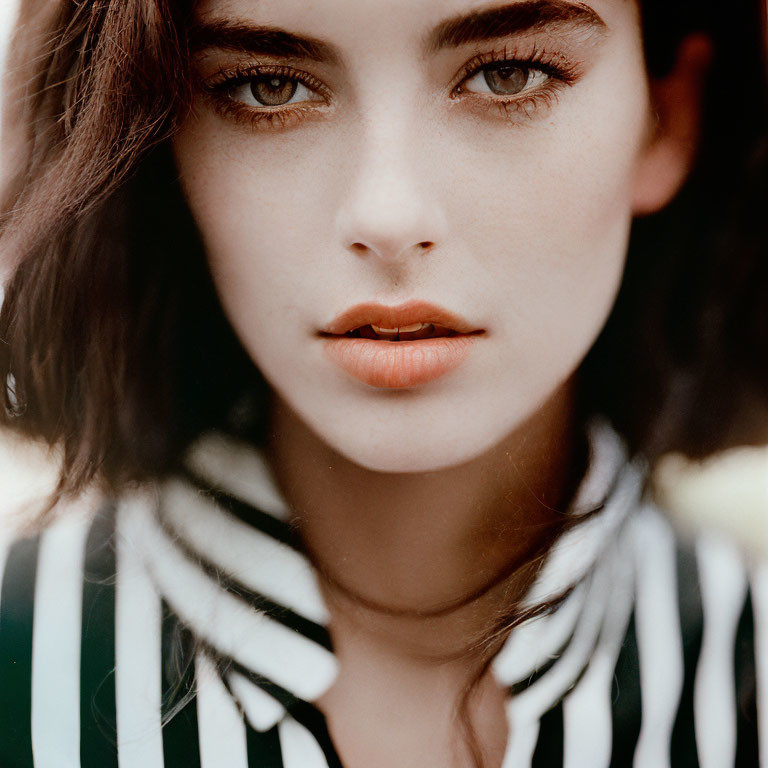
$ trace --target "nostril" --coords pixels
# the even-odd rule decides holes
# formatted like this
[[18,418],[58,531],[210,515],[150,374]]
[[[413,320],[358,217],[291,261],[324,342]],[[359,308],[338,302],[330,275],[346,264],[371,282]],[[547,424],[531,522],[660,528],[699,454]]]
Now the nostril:
[[366,255],[372,252],[380,256],[400,256],[410,252],[411,256],[416,250],[423,252],[434,247],[435,243],[432,241],[423,241],[415,243],[408,248],[396,253],[396,250],[387,248],[379,249],[372,245],[360,241],[356,241],[349,244],[350,250],[360,255]]

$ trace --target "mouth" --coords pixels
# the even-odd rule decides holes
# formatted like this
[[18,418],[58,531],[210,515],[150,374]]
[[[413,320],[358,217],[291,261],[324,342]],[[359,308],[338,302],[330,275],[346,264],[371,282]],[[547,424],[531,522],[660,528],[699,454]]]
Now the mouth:
[[414,341],[425,339],[448,337],[459,335],[456,330],[431,323],[419,322],[399,327],[383,327],[373,324],[367,324],[358,328],[348,331],[343,335],[347,338],[361,338],[393,342]]
[[484,332],[459,315],[436,305],[425,301],[411,301],[398,306],[390,307],[381,304],[371,303],[358,304],[336,317],[327,327],[319,333],[323,336],[345,336],[355,338],[366,338],[393,341],[404,341],[461,335],[480,334]]
[[475,340],[484,333],[484,329],[474,327],[462,317],[429,302],[413,301],[396,307],[374,304],[357,305],[338,316],[318,335],[325,340],[325,350],[330,359],[347,374],[372,387],[383,389],[400,389],[417,387],[441,377],[456,369],[465,361]]

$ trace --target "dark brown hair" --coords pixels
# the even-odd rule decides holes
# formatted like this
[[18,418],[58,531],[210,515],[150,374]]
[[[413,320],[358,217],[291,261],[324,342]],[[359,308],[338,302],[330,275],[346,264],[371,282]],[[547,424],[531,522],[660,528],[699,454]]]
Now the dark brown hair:
[[[167,140],[188,104],[185,30],[192,3],[181,0],[94,0],[41,4],[25,0],[11,60],[6,128],[6,159],[12,149],[12,177],[5,180],[0,236],[3,259],[16,265],[0,313],[0,382],[6,383],[1,423],[64,449],[61,491],[74,491],[96,477],[116,486],[129,479],[160,475],[174,468],[186,445],[204,430],[217,429],[260,439],[268,389],[227,323],[214,292],[195,225],[180,194]],[[652,455],[674,447],[703,455],[732,440],[745,402],[765,402],[768,374],[761,361],[766,339],[766,296],[765,157],[766,94],[760,0],[734,0],[725,11],[717,0],[644,0],[647,63],[652,74],[661,75],[671,66],[678,43],[690,30],[703,29],[714,38],[716,51],[709,88],[701,160],[681,196],[661,214],[635,224],[624,282],[615,311],[582,368],[582,407],[586,413],[605,413],[629,441],[631,449]],[[738,389],[743,397],[724,397]]]

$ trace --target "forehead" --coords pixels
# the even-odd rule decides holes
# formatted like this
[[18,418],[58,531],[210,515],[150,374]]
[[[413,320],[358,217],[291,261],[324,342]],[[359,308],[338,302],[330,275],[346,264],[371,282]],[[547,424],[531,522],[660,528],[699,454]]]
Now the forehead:
[[277,28],[317,40],[327,41],[342,48],[396,41],[406,42],[418,40],[425,49],[438,48],[442,45],[459,45],[469,26],[485,24],[482,37],[505,36],[536,29],[566,27],[587,32],[618,26],[629,17],[636,16],[635,0],[500,0],[494,3],[487,0],[201,0],[196,7],[197,20],[201,22],[232,21]]

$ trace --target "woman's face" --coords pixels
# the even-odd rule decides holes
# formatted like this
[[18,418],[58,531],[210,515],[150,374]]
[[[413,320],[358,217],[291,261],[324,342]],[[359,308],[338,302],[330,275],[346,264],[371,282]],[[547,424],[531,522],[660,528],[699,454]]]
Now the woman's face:
[[[600,331],[612,306],[623,270],[638,170],[648,138],[649,100],[637,6],[628,0],[525,0],[495,3],[470,0],[204,0],[198,4],[193,55],[200,83],[193,110],[175,138],[175,153],[184,192],[200,229],[223,307],[240,339],[280,399],[332,448],[365,467],[383,471],[426,471],[465,462],[496,445],[568,382]],[[401,336],[380,329],[399,327]]]

